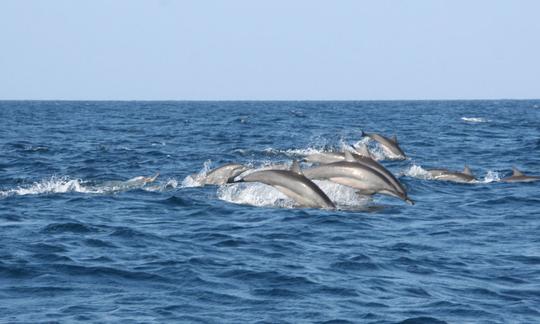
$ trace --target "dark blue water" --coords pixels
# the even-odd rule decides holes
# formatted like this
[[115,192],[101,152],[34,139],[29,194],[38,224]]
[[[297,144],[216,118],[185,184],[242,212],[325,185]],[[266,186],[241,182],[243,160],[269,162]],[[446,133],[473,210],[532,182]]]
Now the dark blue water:
[[[540,183],[510,184],[498,182],[514,165],[527,173],[540,175],[540,101],[398,101],[394,102],[0,102],[0,322],[78,321],[103,322],[193,322],[210,323],[277,322],[388,323],[404,321],[430,323],[540,322]],[[358,142],[360,130],[397,134],[402,147],[411,159],[403,161],[381,161],[403,181],[417,205],[410,206],[394,198],[380,197],[336,211],[290,208],[271,189],[255,191],[231,185],[224,187],[192,187],[185,177],[206,167],[228,162],[248,163],[253,166],[290,161],[303,153]],[[460,170],[467,163],[479,178],[476,184],[457,184],[426,179],[423,170],[434,166]],[[157,182],[145,185],[129,179],[159,173]],[[333,196],[348,203],[353,198],[334,188]]]

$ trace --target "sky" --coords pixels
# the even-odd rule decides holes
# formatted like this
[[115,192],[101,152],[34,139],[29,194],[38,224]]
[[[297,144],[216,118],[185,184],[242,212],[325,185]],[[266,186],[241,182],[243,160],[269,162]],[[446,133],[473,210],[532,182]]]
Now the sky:
[[411,99],[540,99],[540,0],[370,0],[256,0],[94,0],[90,1],[54,0],[0,0],[0,99],[107,100],[388,100]]

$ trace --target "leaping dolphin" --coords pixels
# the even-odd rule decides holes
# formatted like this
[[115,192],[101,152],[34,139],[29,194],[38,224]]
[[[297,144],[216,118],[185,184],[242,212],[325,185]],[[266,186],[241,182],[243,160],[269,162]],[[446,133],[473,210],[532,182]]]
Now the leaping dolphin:
[[395,197],[403,200],[412,205],[414,202],[408,198],[406,193],[399,189],[380,172],[373,168],[353,160],[347,155],[347,160],[343,161],[335,162],[304,170],[305,176],[311,179],[327,180],[357,189],[359,194],[370,195],[378,193]]
[[376,133],[366,133],[361,130],[361,137],[366,136],[375,141],[379,143],[383,148],[385,150],[389,152],[394,155],[396,159],[404,159],[407,157],[401,148],[400,149],[398,142],[396,134],[392,138],[388,138]]
[[[226,164],[212,170],[208,172],[204,178],[199,181],[202,185],[221,185],[227,183],[233,182],[234,178],[241,174],[249,169],[249,168],[241,164],[231,163],[230,164]],[[195,179],[199,176],[195,175],[191,177]]]
[[448,181],[460,183],[468,183],[472,182],[476,180],[471,170],[468,166],[465,166],[463,172],[455,172],[444,169],[437,169],[427,170],[428,173],[436,180]]
[[394,187],[397,192],[407,197],[407,194],[405,189],[399,180],[386,168],[382,164],[375,160],[369,155],[350,155],[347,153],[345,153],[346,161],[355,161],[361,164],[363,164],[377,171],[383,175]]
[[257,171],[247,175],[234,182],[260,182],[272,186],[304,207],[317,208],[334,209],[335,205],[319,187],[305,176],[300,169],[297,161],[294,161],[290,170],[267,170]]
[[397,192],[402,194],[406,196],[407,194],[405,189],[399,180],[387,169],[381,164],[372,158],[368,151],[366,146],[363,144],[363,151],[361,147],[359,148],[355,148],[357,152],[364,153],[362,154],[355,154],[348,151],[342,152],[329,152],[331,157],[335,157],[335,159],[330,162],[323,163],[325,164],[342,161],[356,162],[362,164],[375,170],[382,174],[394,187]]
[[512,176],[507,177],[500,180],[502,182],[512,183],[517,182],[529,182],[540,181],[540,177],[538,176],[528,176],[523,173],[516,168],[514,166],[512,169],[513,173]]

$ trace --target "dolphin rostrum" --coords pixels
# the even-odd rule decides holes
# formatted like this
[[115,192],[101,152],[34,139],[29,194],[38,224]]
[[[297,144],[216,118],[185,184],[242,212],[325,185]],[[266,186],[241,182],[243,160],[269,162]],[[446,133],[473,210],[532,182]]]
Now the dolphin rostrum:
[[373,168],[353,160],[348,155],[347,160],[343,161],[335,162],[304,170],[305,176],[311,179],[327,180],[357,189],[360,194],[370,195],[378,193],[395,197],[403,200],[410,204],[415,204],[408,197],[406,193],[399,189],[380,172]]
[[426,170],[435,180],[439,180],[455,182],[462,183],[469,183],[476,180],[472,172],[468,166],[465,166],[463,172],[455,172],[444,169],[438,169]]
[[392,138],[388,138],[376,133],[366,133],[362,131],[360,136],[366,136],[373,140],[377,142],[387,151],[388,151],[398,159],[405,159],[406,155],[400,147],[398,143],[397,137],[395,134]]
[[331,209],[336,208],[334,204],[322,190],[314,183],[305,176],[300,169],[297,161],[294,161],[290,170],[266,170],[256,171],[245,176],[236,182],[260,182],[275,188],[302,206],[306,207]]
[[[241,174],[249,169],[249,168],[241,164],[232,163],[221,166],[210,171],[200,180],[201,185],[221,185],[227,183],[233,182],[234,178]],[[196,179],[197,175],[194,175],[193,178]]]
[[516,168],[514,166],[512,169],[513,172],[512,176],[507,177],[500,180],[502,182],[509,182],[507,183],[514,182],[527,182],[540,181],[540,177],[538,176],[528,176],[524,174]]

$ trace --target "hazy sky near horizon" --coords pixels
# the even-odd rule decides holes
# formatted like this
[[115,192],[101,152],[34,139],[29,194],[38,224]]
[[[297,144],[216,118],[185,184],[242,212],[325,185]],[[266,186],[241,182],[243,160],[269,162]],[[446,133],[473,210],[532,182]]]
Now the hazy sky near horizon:
[[88,1],[52,0],[1,0],[0,8],[0,99],[163,100],[259,100],[411,99],[540,98],[540,0],[413,0],[409,1],[387,0],[357,1],[280,0],[264,1],[242,0],[203,1],[143,0]]

